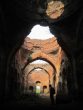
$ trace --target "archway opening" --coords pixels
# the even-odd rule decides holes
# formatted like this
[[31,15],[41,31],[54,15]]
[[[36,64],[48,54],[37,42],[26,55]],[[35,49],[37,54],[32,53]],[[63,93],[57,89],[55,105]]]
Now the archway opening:
[[[53,78],[54,74],[57,74],[53,72],[55,72],[55,69],[51,66],[53,65],[50,65],[47,61],[46,62],[44,58],[44,60],[37,59],[37,60],[30,62],[25,68],[23,72],[24,76],[24,85],[26,89],[29,85],[34,85],[35,88],[37,86],[35,84],[37,83],[35,83],[38,79],[41,83],[41,93],[43,93],[43,86],[46,85],[48,85],[46,86],[49,87],[49,83],[50,84],[54,85],[54,80],[53,82],[54,79]],[[47,89],[48,93],[49,92],[49,88],[48,88]],[[35,94],[35,89],[34,92]]]
[[45,84],[43,87],[43,93],[47,93],[48,91],[47,90],[47,86]]
[[40,81],[36,81],[36,94],[40,94],[41,90],[41,82]]
[[29,86],[29,89],[32,93],[34,88],[33,87],[33,86]]
[[[9,91],[13,90],[13,93],[11,94],[15,94],[15,90],[14,86],[17,85],[17,89],[16,94],[23,93],[25,93],[26,87],[25,88],[25,83],[31,79],[28,79],[24,72],[25,69],[29,72],[28,70],[31,68],[30,72],[32,72],[34,70],[40,71],[40,69],[43,70],[43,69],[47,71],[48,73],[52,74],[51,76],[52,80],[50,79],[51,84],[53,85],[56,91],[56,94],[62,93],[61,92],[59,89],[63,88],[67,88],[62,90],[62,91],[64,94],[67,94],[71,91],[68,89],[72,88],[69,86],[72,85],[70,80],[69,82],[69,77],[72,81],[72,69],[70,63],[70,62],[67,56],[61,47],[58,43],[57,38],[57,36],[52,34],[50,31],[50,30],[49,26],[45,26],[37,25],[35,27],[34,25],[31,31],[24,40],[23,44],[21,46],[16,52],[14,55],[15,55],[10,63],[9,67],[10,67],[8,72],[9,72],[8,78],[10,79],[10,82],[7,83],[13,82],[11,88],[8,84],[9,88],[8,87]],[[66,83],[61,86],[59,86],[60,78],[63,78],[62,83],[64,82]],[[27,69],[25,68],[29,66],[29,68]],[[64,67],[65,69],[66,72],[64,72]],[[30,86],[34,86],[34,83],[33,85]],[[50,72],[51,70],[52,72],[52,73]],[[49,86],[47,85],[46,85],[47,87]],[[49,64],[44,64],[47,63]],[[32,68],[34,67],[35,69]],[[12,76],[15,75],[14,77]],[[26,79],[27,81],[24,80]],[[38,32],[37,30],[38,28]],[[36,31],[36,35],[35,33]],[[12,71],[12,75],[11,73]],[[13,77],[13,81],[12,79]],[[34,66],[31,66],[32,65]],[[35,75],[36,77],[36,74]],[[37,80],[38,82],[38,79]],[[63,86],[65,87],[62,87]]]

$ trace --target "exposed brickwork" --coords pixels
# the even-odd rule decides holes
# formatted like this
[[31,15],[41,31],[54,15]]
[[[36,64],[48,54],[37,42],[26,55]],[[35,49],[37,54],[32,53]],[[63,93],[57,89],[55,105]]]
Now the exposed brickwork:
[[[30,72],[34,67],[40,67],[45,68],[41,70],[44,71],[44,72],[42,72],[40,70],[39,74],[36,74],[37,72],[38,71],[34,72],[36,70],[34,70],[30,73],[34,73],[29,75],[31,76],[28,76],[32,78],[32,84],[34,81],[34,84],[37,79],[41,81],[42,82],[42,86],[45,85],[47,85],[48,87],[49,82],[48,84],[49,78],[47,76],[46,72],[44,70],[45,70],[47,71],[50,76],[50,83],[53,83],[53,76],[55,75],[56,78],[55,83],[55,85],[56,89],[59,81],[59,79],[60,67],[64,51],[63,53],[63,51],[59,45],[57,41],[56,37],[51,38],[46,40],[42,40],[30,39],[28,37],[26,38],[25,39],[25,40],[22,46],[18,52],[17,53],[16,57],[17,61],[20,66],[20,68],[23,68],[27,62],[27,60],[29,64],[29,61],[32,61],[38,58],[45,58],[43,59],[47,61],[48,62],[52,62],[50,63],[52,64],[48,63],[48,66],[44,65],[45,66],[41,65],[37,64],[32,66],[33,65],[27,65],[23,74],[24,74],[24,81],[26,84],[24,85],[28,85],[29,77],[28,79],[26,73],[27,75],[29,71]],[[41,76],[42,74],[43,73],[43,76]],[[18,69],[18,66],[17,67]]]
[[[25,69],[24,72],[25,76],[24,78],[25,86],[26,89],[28,83],[28,86],[34,86],[35,88],[36,82],[36,81],[40,81],[41,83],[41,88],[43,88],[43,86],[47,86],[47,89],[49,89],[49,83],[52,83],[52,79],[54,78],[52,78],[54,71],[53,67],[48,63],[49,64],[42,64],[44,65],[40,64],[35,64],[37,65],[33,64],[29,64]],[[38,68],[42,69],[40,70],[36,70]],[[34,69],[35,67],[36,69]]]

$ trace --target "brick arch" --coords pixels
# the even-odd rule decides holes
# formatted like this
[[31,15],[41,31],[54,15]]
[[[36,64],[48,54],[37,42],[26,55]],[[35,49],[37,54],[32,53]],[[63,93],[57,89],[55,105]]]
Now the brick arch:
[[37,68],[32,68],[34,69],[30,70],[28,74],[32,74],[30,73],[36,69],[38,69],[38,68],[43,70],[50,76],[48,71],[45,69],[41,67],[35,67]]
[[[34,69],[32,70],[27,74],[26,75],[24,78],[24,82],[25,88],[29,86],[29,85],[33,85],[35,88],[36,84],[35,86],[36,82],[36,81],[40,81],[41,82],[42,92],[43,90],[43,86],[46,85],[48,86],[48,91],[49,89],[49,84],[52,84],[52,81],[49,80],[51,79],[48,72],[48,70],[47,72],[44,68],[43,71],[35,71],[35,69]],[[41,67],[41,69],[42,69],[42,68]],[[42,74],[42,75],[41,76],[41,74]],[[29,80],[29,78],[30,78],[30,79]]]
[[41,67],[35,67],[37,68],[33,68],[27,75],[27,76],[31,74],[32,74],[32,73],[35,69],[39,68],[45,71],[45,72],[49,77],[49,85],[50,83],[50,76],[49,72],[45,69]]
[[[49,72],[45,69],[41,67],[38,67],[34,68],[30,71],[29,71],[28,75],[33,73],[30,73],[34,71],[34,70],[39,68],[43,70],[48,74],[50,80],[50,77],[50,76]],[[50,81],[49,79],[49,83]]]
[[[55,56],[54,58],[49,56],[49,55],[46,54],[42,52],[36,52],[38,53],[33,53],[31,56],[32,60],[28,62],[28,60],[23,69],[24,70],[27,65],[32,62],[39,59],[46,61],[54,68],[54,77],[56,78],[55,83],[57,84],[54,84],[54,86],[58,84],[59,78],[59,73],[60,63],[57,63],[55,59]],[[61,52],[61,48],[60,47],[59,52]],[[56,71],[56,75],[55,73]],[[59,58],[58,59],[59,61]]]
[[52,66],[55,72],[56,72],[56,68],[54,64],[55,63],[50,62],[52,61],[44,57],[35,57],[37,58],[33,58],[31,61],[27,62],[23,69],[24,70],[29,63],[31,63],[36,60],[40,60],[39,59],[47,62]]
[[[32,57],[32,60],[30,62],[27,62],[23,69],[25,69],[26,66],[31,62],[32,62],[38,59],[41,59],[46,61],[52,65],[52,67],[54,67],[55,70],[57,74],[57,67],[56,67],[57,65],[55,64],[54,60],[46,54],[42,52],[39,52],[39,53],[33,53],[31,57]],[[7,77],[9,77],[10,74],[9,74],[9,68],[11,64],[11,60],[13,58],[13,55],[15,55],[17,50],[17,47],[14,48],[11,53],[8,60],[8,64],[7,64],[7,74],[8,76]],[[67,50],[67,47],[64,48],[64,46],[63,45],[61,45],[63,47],[63,49],[67,53],[68,56],[71,56],[72,59],[72,53],[70,52],[70,49]],[[60,39],[60,43],[63,44],[63,42],[62,39]],[[56,84],[55,85],[57,85],[58,84],[58,80],[55,82]],[[8,79],[6,85],[8,85]],[[58,75],[56,76],[58,78]],[[70,52],[70,54],[68,54]],[[64,44],[65,45],[65,43]],[[34,54],[36,54],[34,55]],[[35,56],[35,55],[37,55]],[[66,50],[67,50],[67,51]],[[69,58],[69,57],[68,57]]]
[[[52,58],[49,57],[49,59],[47,58],[48,55],[45,54],[45,53],[39,53],[38,56],[34,57],[34,55],[32,54],[32,57],[33,58],[32,61],[29,62],[27,62],[27,64],[24,67],[23,70],[26,68],[26,66],[31,62],[32,62],[38,59],[41,59],[47,61],[48,63],[50,63],[57,73],[56,66],[53,60],[52,60],[53,62],[51,62],[51,60]],[[15,48],[12,50],[12,52],[11,52],[8,60],[8,63],[7,63],[7,77],[9,77],[10,74],[9,75],[10,65],[11,65],[11,59],[14,58],[13,55],[15,55],[18,49],[18,46],[16,45]],[[71,56],[72,59],[71,51],[69,55],[70,48],[69,51],[67,49],[66,47],[64,48],[64,46],[61,45],[63,47],[63,50],[67,53],[69,59],[69,56]],[[8,82],[10,82],[7,79],[6,84],[8,86]],[[58,81],[54,82],[57,83],[56,85],[58,84]],[[62,41],[59,42],[62,43]],[[61,38],[60,40],[62,40]],[[65,43],[64,44],[65,45]],[[57,89],[56,90],[57,91]],[[66,48],[66,49],[65,49]],[[67,50],[67,51],[66,50]],[[58,77],[58,76],[57,76]],[[57,88],[57,87],[56,87]],[[9,89],[8,89],[9,90]]]
[[[33,53],[31,57],[32,57],[32,61],[28,62],[27,63],[24,67],[23,70],[25,68],[27,64],[37,59],[43,59],[44,61],[44,59],[52,65],[55,69],[55,70],[57,74],[57,66],[52,58],[50,57],[46,54],[42,52],[38,52],[40,53]],[[67,46],[64,45],[66,45],[61,38],[59,39],[58,40],[58,41],[61,47],[63,47],[63,49],[67,54],[69,59],[70,58],[72,59],[72,53],[70,49],[69,50]],[[11,64],[11,59],[14,57],[12,56],[16,54],[16,51],[19,45],[17,46],[15,46],[15,47],[10,54],[8,61],[7,68],[7,77],[9,77],[9,69],[11,68],[9,68]],[[70,55],[71,57],[69,57]],[[35,54],[35,55],[34,56],[34,54]],[[57,77],[58,77],[58,76],[57,75]],[[7,82],[8,84],[8,81]]]
[[[30,73],[29,72],[38,68],[43,69],[47,72],[49,73],[50,70],[51,72],[51,73],[55,72],[54,71],[53,67],[48,63],[47,65],[43,64],[38,64],[30,65],[26,65],[28,66],[24,69],[23,74],[26,74],[26,72]],[[28,71],[27,72],[27,70],[28,70]],[[51,75],[52,75],[52,74],[51,74]]]
[[31,61],[26,63],[26,64],[23,69],[24,72],[24,70],[29,63],[31,63],[36,60],[40,59],[49,63],[53,68],[53,72],[52,79],[51,80],[53,81],[51,81],[54,87],[56,82],[53,80],[54,76],[56,80],[56,76],[55,72],[56,74],[56,69],[55,65],[51,62],[52,61],[48,59],[41,57],[43,58],[39,57],[36,57],[38,58],[35,58]]

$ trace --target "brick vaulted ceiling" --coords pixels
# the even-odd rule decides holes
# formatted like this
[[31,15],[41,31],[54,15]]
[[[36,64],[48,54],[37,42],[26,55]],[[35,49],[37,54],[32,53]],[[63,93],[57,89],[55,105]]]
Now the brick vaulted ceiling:
[[[38,80],[40,80],[41,81],[43,85],[41,86],[47,85],[45,84],[49,84],[49,79],[51,84],[53,83],[53,79],[52,78],[55,73],[56,81],[55,79],[56,86],[57,86],[59,79],[60,68],[62,59],[64,55],[64,53],[62,49],[58,43],[56,37],[54,37],[47,39],[43,40],[37,39],[31,39],[28,37],[27,36],[24,40],[24,42],[19,50],[17,51],[16,56],[16,63],[17,61],[16,67],[18,71],[19,75],[20,73],[21,75],[20,70],[23,69],[24,79],[25,87],[27,84],[27,83],[31,84],[29,80],[30,78],[31,77],[33,81],[31,82],[33,83],[37,81]],[[35,64],[32,62],[38,61],[36,60],[41,60],[46,62],[45,64],[39,63],[41,64]],[[39,68],[41,69],[40,72],[35,69],[38,69]],[[49,74],[46,74],[46,70],[47,72]],[[41,74],[36,74],[39,72]],[[43,75],[45,77],[42,77]],[[47,81],[45,80],[48,79]],[[30,75],[27,75],[28,74]],[[42,73],[42,76],[41,75]]]

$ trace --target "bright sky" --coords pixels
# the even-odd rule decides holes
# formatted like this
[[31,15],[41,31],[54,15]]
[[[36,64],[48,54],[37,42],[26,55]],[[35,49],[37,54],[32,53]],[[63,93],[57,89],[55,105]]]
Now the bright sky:
[[40,68],[36,68],[35,70],[39,71],[43,69]]
[[43,40],[48,39],[54,37],[54,36],[50,31],[50,30],[49,26],[42,26],[38,24],[34,26],[32,27],[34,28],[32,28],[30,33],[28,33],[30,34],[26,36],[29,37],[31,39],[38,39]]
[[29,64],[48,64],[48,62],[41,60],[36,60],[31,63]]

